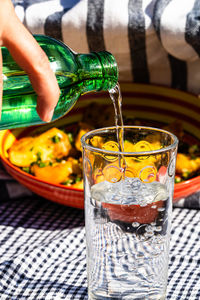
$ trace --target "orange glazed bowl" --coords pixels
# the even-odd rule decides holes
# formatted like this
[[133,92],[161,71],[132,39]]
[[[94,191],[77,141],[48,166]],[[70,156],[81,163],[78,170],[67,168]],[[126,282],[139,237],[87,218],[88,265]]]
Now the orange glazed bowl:
[[[123,100],[122,105],[122,110],[126,126],[126,120],[136,119],[141,124],[160,128],[168,125],[177,120],[181,122],[186,138],[190,144],[196,144],[200,145],[200,102],[197,96],[169,88],[159,86],[138,84],[121,84],[122,96]],[[106,107],[110,107],[114,111],[113,105],[108,93],[97,93],[81,96],[73,109],[63,118],[52,123],[39,126],[0,131],[0,152],[2,163],[9,174],[19,182],[33,192],[47,199],[60,204],[82,209],[84,208],[84,193],[82,189],[78,189],[63,185],[50,183],[25,172],[19,168],[10,163],[7,151],[16,140],[27,135],[40,133],[52,127],[63,127],[63,125],[77,124],[82,120],[83,116],[87,111],[87,107],[94,102],[103,107],[97,113],[95,117],[107,119],[104,114]],[[200,191],[200,175],[193,178],[174,185],[174,202]]]

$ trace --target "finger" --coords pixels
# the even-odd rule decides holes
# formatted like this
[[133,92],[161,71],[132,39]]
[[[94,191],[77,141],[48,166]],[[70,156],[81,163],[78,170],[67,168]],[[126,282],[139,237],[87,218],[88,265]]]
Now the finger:
[[4,44],[6,46],[13,57],[14,60],[19,64],[21,68],[25,70],[29,77],[32,85],[34,89],[38,96],[37,101],[37,111],[40,117],[44,121],[50,121],[52,117],[54,109],[58,101],[60,93],[59,87],[55,76],[53,72],[50,67],[50,64],[46,55],[33,37],[29,32],[23,25],[19,20],[15,14],[12,19],[9,23],[6,29],[6,34],[3,38]]

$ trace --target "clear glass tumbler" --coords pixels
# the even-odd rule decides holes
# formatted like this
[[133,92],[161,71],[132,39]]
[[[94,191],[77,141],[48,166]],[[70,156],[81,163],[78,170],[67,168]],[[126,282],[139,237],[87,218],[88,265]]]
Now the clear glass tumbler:
[[154,128],[131,126],[125,126],[123,130],[124,140],[123,145],[124,151],[120,153],[116,132],[116,127],[104,128],[91,131],[82,137],[84,177],[85,214],[86,230],[87,264],[88,288],[88,295],[90,300],[97,299],[138,299],[165,299],[167,280],[169,247],[175,168],[178,140],[174,135],[166,131]]

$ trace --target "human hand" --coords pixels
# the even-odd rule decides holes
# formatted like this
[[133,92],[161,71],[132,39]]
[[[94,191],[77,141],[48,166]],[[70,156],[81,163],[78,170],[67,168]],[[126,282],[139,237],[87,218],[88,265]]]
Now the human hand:
[[[17,63],[28,75],[33,88],[37,94],[37,110],[38,114],[42,120],[47,122],[51,120],[53,115],[54,109],[58,101],[60,93],[59,87],[55,76],[50,67],[50,64],[46,55],[29,31],[25,27],[18,18],[13,7],[11,0],[0,0],[0,46],[6,46],[13,58]],[[3,86],[3,79],[0,75],[0,109],[1,109]],[[0,51],[0,74],[2,74],[2,61],[1,48]]]

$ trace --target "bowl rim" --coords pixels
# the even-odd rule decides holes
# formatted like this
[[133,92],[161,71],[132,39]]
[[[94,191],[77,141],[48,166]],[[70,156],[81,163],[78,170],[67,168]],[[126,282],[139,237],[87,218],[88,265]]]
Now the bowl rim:
[[[175,186],[179,189],[181,189],[183,185],[185,186],[192,185],[197,182],[200,181],[200,175],[193,177],[187,180],[177,183],[175,183]],[[199,183],[200,185],[200,182]]]

